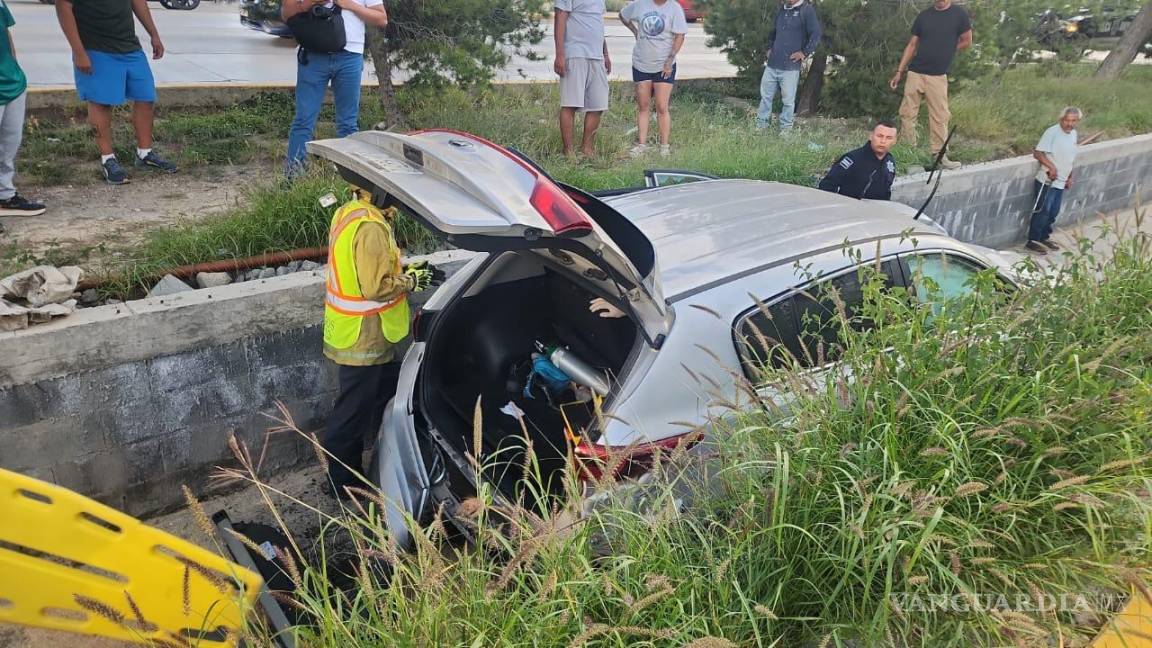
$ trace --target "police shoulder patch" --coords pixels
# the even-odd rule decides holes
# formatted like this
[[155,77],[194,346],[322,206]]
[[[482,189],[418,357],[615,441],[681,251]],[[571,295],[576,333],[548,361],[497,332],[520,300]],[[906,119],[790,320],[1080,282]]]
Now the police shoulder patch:
[[852,158],[848,156],[843,156],[838,164],[845,169],[849,169],[853,166],[854,162]]

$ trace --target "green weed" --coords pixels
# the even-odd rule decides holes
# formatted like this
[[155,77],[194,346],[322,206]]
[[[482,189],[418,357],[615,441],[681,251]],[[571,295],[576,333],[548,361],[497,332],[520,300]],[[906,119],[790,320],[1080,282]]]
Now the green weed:
[[[443,512],[415,532],[416,553],[400,554],[378,514],[385,503],[369,490],[349,515],[329,520],[353,556],[343,578],[323,562],[336,549],[326,544],[304,569],[294,607],[304,615],[299,637],[305,646],[903,646],[1084,645],[1114,611],[1097,597],[1121,598],[1148,580],[1152,428],[1152,342],[1146,334],[1152,323],[1152,241],[1145,235],[1126,238],[1110,259],[1092,257],[1085,241],[1066,266],[1012,292],[988,272],[969,284],[970,295],[945,300],[931,281],[918,277],[918,294],[885,291],[881,279],[864,270],[866,305],[862,313],[839,313],[840,364],[818,373],[783,368],[767,370],[758,381],[761,406],[734,410],[708,432],[715,440],[700,457],[674,451],[648,485],[616,483],[610,496],[585,515],[574,498],[545,513],[494,499],[486,486],[448,519]],[[470,529],[475,542],[464,547],[453,541],[452,525]],[[532,462],[523,469],[529,483],[540,474]],[[1086,608],[1057,606],[1060,601],[1085,601]]]

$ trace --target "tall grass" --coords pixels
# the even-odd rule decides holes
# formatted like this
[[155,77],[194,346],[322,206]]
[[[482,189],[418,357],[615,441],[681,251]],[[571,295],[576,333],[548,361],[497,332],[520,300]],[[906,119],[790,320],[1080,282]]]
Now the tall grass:
[[403,646],[1084,646],[1116,608],[1099,602],[1148,583],[1152,412],[1152,240],[1146,235],[1126,239],[1109,259],[1093,257],[1089,241],[1070,253],[1069,263],[1019,291],[1004,293],[1003,284],[987,274],[972,284],[972,296],[944,301],[926,279],[918,296],[888,292],[872,277],[863,313],[839,313],[844,352],[839,366],[817,374],[793,369],[766,370],[756,402],[715,423],[706,453],[675,452],[650,481],[604,490],[596,507],[572,500],[546,513],[494,500],[487,489],[462,504],[454,522],[473,531],[473,545],[455,544],[443,514],[415,532],[417,552],[400,554],[376,514],[385,503],[367,491],[348,516],[331,520],[354,548],[353,584],[344,583],[319,559],[304,567],[295,604],[307,624],[298,630],[302,646]]

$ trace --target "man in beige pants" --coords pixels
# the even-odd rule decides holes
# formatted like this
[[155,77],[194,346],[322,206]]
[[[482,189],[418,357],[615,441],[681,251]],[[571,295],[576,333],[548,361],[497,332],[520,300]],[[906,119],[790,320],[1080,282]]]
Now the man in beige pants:
[[[946,139],[951,115],[948,102],[948,73],[957,52],[969,48],[973,40],[971,21],[966,11],[949,0],[933,0],[933,6],[919,13],[912,27],[912,35],[903,53],[897,70],[889,84],[893,91],[897,89],[906,72],[907,76],[900,113],[902,121],[901,136],[914,147],[918,144],[917,123],[922,99],[928,104],[931,148],[934,155],[938,154]],[[952,170],[962,166],[944,157],[940,168]]]

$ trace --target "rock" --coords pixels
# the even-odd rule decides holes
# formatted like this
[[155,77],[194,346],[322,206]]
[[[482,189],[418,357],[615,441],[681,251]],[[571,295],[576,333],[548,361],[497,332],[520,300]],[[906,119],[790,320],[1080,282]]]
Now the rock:
[[99,293],[96,289],[92,288],[82,292],[80,298],[80,303],[87,305],[93,304],[99,301]]
[[245,274],[245,281],[251,281],[259,279],[262,269],[258,268],[248,270]]
[[193,290],[193,288],[172,275],[165,275],[153,288],[148,294],[148,297],[157,297],[170,295]]
[[321,264],[314,262],[310,260],[302,261],[300,268],[301,271],[308,272],[314,271],[319,269],[323,266]]
[[275,272],[276,276],[284,276],[291,273],[288,266],[281,266],[277,268]]
[[221,287],[232,283],[232,278],[228,273],[224,272],[211,273],[201,272],[196,275],[196,282],[198,287],[202,289],[207,288]]
[[302,261],[297,260],[291,262],[286,266],[289,273],[294,273],[299,271],[302,265]]
[[276,276],[276,269],[272,268],[265,268],[261,269],[257,278],[260,279],[266,279],[271,278]]

